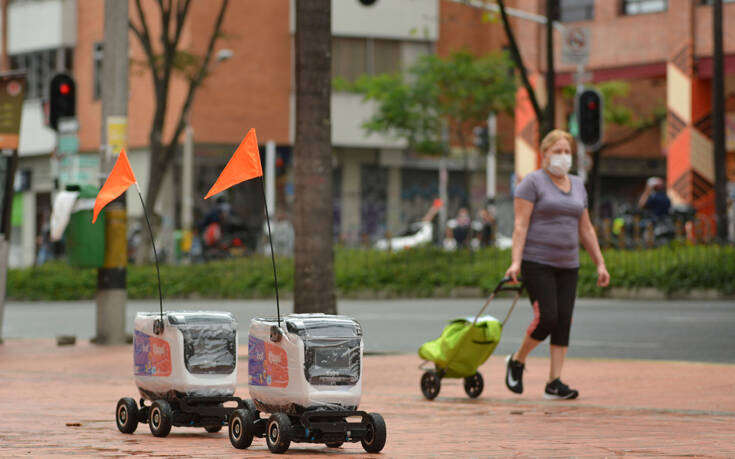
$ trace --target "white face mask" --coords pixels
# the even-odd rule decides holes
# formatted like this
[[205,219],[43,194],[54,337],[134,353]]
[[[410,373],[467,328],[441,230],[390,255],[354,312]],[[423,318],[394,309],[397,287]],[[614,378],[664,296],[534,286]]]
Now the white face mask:
[[571,155],[567,154],[550,154],[547,169],[551,174],[558,176],[562,176],[566,174],[570,169],[572,164],[572,159]]

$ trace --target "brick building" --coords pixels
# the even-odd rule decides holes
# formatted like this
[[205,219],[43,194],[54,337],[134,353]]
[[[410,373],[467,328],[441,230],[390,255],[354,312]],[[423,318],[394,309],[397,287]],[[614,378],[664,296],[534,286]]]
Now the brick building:
[[[674,202],[692,204],[698,212],[712,213],[714,200],[714,169],[711,126],[712,70],[712,13],[711,0],[561,0],[559,18],[566,27],[587,27],[591,34],[589,63],[586,70],[591,74],[592,83],[619,80],[627,82],[632,90],[624,104],[632,108],[639,115],[645,115],[657,106],[666,108],[666,119],[658,129],[651,129],[633,140],[605,152],[600,165],[603,181],[603,193],[633,199],[642,189],[641,175],[665,175],[669,195]],[[735,132],[732,128],[735,117],[735,30],[728,26],[735,23],[735,4],[726,0],[723,8],[727,131],[728,139],[727,173],[730,181],[735,181]],[[534,24],[517,20],[516,31],[528,66],[540,78],[546,68],[544,55],[545,39],[543,30]],[[556,112],[557,126],[563,126],[573,107],[564,101],[560,87],[573,84],[574,67],[561,63],[561,36],[557,33],[555,69],[557,73]],[[527,148],[518,148],[518,143],[533,144],[533,122],[532,126],[516,126],[516,132],[525,134],[516,139],[516,170],[523,175],[518,164],[532,164],[536,154]],[[543,2],[532,0],[519,0],[515,6],[526,11],[545,14]],[[611,141],[624,137],[631,129],[607,125],[606,140]],[[516,111],[528,108],[521,104]]]
[[[589,67],[594,82],[623,79],[632,87],[627,103],[641,114],[658,104],[669,110],[666,126],[648,131],[635,140],[608,151],[600,164],[606,190],[616,186],[627,199],[639,192],[647,175],[667,175],[669,186],[677,199],[695,201],[708,198],[705,184],[712,174],[706,159],[711,150],[706,123],[709,104],[707,89],[711,78],[711,7],[699,0],[561,0],[560,19],[564,25],[590,27],[592,37]],[[43,101],[49,77],[60,70],[72,73],[77,82],[80,155],[93,163],[101,147],[101,69],[104,2],[97,0],[2,0],[3,69],[27,68],[29,86],[23,112],[19,165],[24,185],[17,191],[15,203],[22,211],[22,222],[13,228],[11,261],[14,266],[31,264],[48,215],[57,172],[52,156],[57,144],[56,134],[44,125]],[[195,99],[189,121],[193,130],[195,219],[210,207],[201,198],[248,129],[254,127],[262,144],[272,141],[285,174],[277,179],[277,206],[289,207],[292,197],[289,173],[294,132],[293,57],[294,7],[289,0],[231,0],[217,48],[231,50],[231,59],[216,63]],[[334,148],[335,236],[351,243],[398,231],[424,214],[437,192],[439,160],[407,154],[403,141],[384,136],[366,135],[360,126],[373,109],[355,94],[332,92],[332,139]],[[483,11],[447,0],[378,0],[368,7],[358,0],[336,0],[332,2],[333,75],[350,80],[363,73],[374,74],[404,70],[421,54],[434,53],[445,56],[455,49],[468,48],[479,54],[504,48],[506,40],[501,23],[483,20]],[[128,123],[128,146],[133,167],[144,191],[148,180],[148,138],[154,103],[150,74],[140,64],[144,53],[131,33]],[[534,126],[521,125],[521,116],[499,117],[498,193],[508,195],[512,171],[534,164],[534,153],[521,142],[533,143]],[[465,204],[476,210],[483,205],[485,193],[484,163],[481,157],[454,159],[449,164],[449,215]],[[210,1],[193,1],[180,48],[195,54],[203,53],[216,13]],[[544,31],[538,23],[516,19],[512,20],[527,67],[540,77],[544,72]],[[181,166],[179,161],[166,178],[156,211],[170,230],[181,226]],[[735,22],[735,4],[725,4],[728,112],[735,112],[735,33],[726,26]],[[253,195],[259,189],[245,185],[231,190],[230,199],[239,214],[248,216],[254,233],[260,230],[262,210]],[[562,87],[572,83],[571,70],[557,61],[557,126],[564,127],[571,108],[563,97]],[[174,81],[168,119],[173,120],[184,98],[184,81]],[[507,5],[542,15],[545,2],[539,0],[513,0]],[[142,210],[134,196],[128,197],[128,211],[134,222]],[[608,127],[606,137],[611,140],[626,132]],[[142,2],[151,16],[154,12],[152,1]],[[729,158],[729,174],[735,176],[732,152]],[[166,136],[172,135],[172,122],[166,126]],[[130,15],[134,17],[135,5],[130,1]]]

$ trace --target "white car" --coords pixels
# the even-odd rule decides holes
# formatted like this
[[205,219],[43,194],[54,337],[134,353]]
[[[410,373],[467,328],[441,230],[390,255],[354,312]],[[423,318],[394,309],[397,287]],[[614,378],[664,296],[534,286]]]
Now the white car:
[[431,243],[433,239],[433,228],[431,222],[421,221],[410,224],[409,229],[403,233],[396,237],[388,239],[386,238],[375,241],[374,248],[378,250],[389,250],[396,251],[419,246]]

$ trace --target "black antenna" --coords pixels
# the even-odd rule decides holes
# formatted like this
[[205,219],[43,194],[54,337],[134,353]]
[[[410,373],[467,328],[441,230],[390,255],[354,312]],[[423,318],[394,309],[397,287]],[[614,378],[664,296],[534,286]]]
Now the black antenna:
[[278,327],[280,328],[281,325],[279,299],[278,289],[278,285],[275,261],[272,239],[272,237],[269,219],[269,214],[267,204],[265,187],[264,182],[264,177],[260,175],[262,187],[264,202],[265,212],[267,223],[271,253],[273,269],[276,296],[277,306],[277,313]]
[[156,266],[157,275],[158,283],[159,301],[160,311],[160,323],[159,327],[154,326],[154,333],[159,334],[163,333],[164,324],[162,306],[162,297],[160,275],[159,264],[152,231],[151,225],[148,217],[146,207],[138,184],[136,181],[135,185],[139,195],[140,201],[142,205],[145,218],[149,231],[151,238],[151,243],[153,247],[154,255]]

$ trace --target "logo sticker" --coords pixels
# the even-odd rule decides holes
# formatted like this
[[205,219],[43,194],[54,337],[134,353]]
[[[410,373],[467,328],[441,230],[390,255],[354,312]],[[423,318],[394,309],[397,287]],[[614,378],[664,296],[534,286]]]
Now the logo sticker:
[[136,330],[134,340],[134,359],[135,375],[162,376],[169,376],[171,373],[171,360],[169,344],[165,340],[151,336]]
[[275,387],[288,387],[288,358],[286,352],[278,346],[250,336],[248,344],[248,350],[249,360],[248,365],[249,385]]

